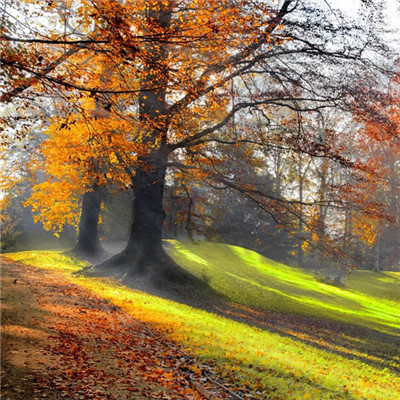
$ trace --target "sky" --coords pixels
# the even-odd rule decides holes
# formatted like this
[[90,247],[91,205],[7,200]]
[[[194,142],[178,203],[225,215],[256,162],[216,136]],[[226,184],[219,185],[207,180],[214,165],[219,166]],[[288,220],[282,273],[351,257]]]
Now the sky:
[[[352,14],[358,12],[363,2],[362,0],[320,0],[326,2],[330,4],[332,8],[338,8],[347,13]],[[400,14],[400,0],[385,0],[386,6],[385,14],[386,14],[389,23],[395,27],[399,26]]]
[[[385,7],[384,11],[385,19],[385,28],[395,31],[382,36],[387,42],[388,45],[397,52],[400,53],[400,0],[383,0]],[[329,5],[333,9],[339,9],[346,15],[356,16],[358,12],[362,9],[365,0],[317,0]]]

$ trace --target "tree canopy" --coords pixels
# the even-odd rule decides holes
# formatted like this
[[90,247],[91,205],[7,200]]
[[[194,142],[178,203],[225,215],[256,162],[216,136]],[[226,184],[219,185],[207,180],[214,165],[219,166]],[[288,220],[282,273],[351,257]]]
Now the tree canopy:
[[[188,196],[193,186],[206,188],[207,196],[224,189],[241,196],[301,240],[299,252],[316,245],[326,253],[334,248],[335,230],[328,212],[334,206],[344,209],[348,182],[342,186],[334,176],[336,168],[349,172],[357,182],[371,172],[368,157],[358,157],[347,149],[353,133],[343,130],[340,123],[325,126],[329,109],[340,110],[343,122],[361,114],[370,123],[389,123],[388,116],[380,112],[380,106],[389,100],[382,87],[392,65],[389,51],[376,27],[384,22],[380,1],[365,1],[362,18],[352,18],[333,8],[332,2],[227,0],[157,1],[146,0],[102,1],[79,0],[60,3],[52,1],[10,1],[3,8],[1,60],[4,71],[2,103],[13,103],[16,110],[34,109],[46,135],[31,153],[30,170],[46,169],[46,179],[38,183],[28,204],[32,205],[48,228],[61,227],[67,222],[77,224],[79,196],[109,185],[133,189],[132,229],[126,250],[97,268],[97,273],[117,266],[123,275],[141,273],[180,278],[182,273],[163,251],[161,242],[164,219],[163,196],[166,187],[182,181]],[[276,174],[271,183],[272,159],[278,155],[290,160],[290,172],[285,176]],[[22,135],[18,130],[3,132],[3,141],[6,147]],[[315,174],[307,198],[303,185],[310,169]],[[51,118],[43,117],[42,109],[51,110]],[[3,118],[4,125],[16,122],[11,118]]]

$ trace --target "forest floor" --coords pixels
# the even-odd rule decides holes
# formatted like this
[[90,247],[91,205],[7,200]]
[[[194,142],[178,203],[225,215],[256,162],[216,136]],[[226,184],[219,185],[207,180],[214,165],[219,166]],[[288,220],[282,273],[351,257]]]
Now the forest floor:
[[144,326],[114,305],[83,288],[70,283],[60,274],[39,269],[3,258],[1,268],[1,304],[2,320],[1,343],[2,356],[1,373],[1,396],[4,400],[49,399],[187,399],[222,398],[230,398],[221,391],[221,387],[212,387],[208,384],[192,380],[190,372],[199,368],[193,359],[187,356],[171,342],[156,336]]

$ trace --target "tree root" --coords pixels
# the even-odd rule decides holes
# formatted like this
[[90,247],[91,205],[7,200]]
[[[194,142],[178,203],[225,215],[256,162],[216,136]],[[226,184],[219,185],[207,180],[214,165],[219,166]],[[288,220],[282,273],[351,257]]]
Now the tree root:
[[167,284],[186,286],[194,286],[198,288],[209,286],[205,282],[195,276],[181,267],[163,250],[150,255],[141,254],[139,253],[135,254],[125,251],[118,254],[99,264],[85,267],[76,273],[80,275],[102,277],[108,276],[123,280],[125,282],[132,282],[137,281],[146,282],[156,287],[162,287]]
[[82,247],[77,245],[73,248],[70,250],[65,252],[64,254],[70,256],[86,260],[92,263],[96,263],[101,261],[109,257],[109,254],[100,244],[94,248],[88,249],[86,249]]

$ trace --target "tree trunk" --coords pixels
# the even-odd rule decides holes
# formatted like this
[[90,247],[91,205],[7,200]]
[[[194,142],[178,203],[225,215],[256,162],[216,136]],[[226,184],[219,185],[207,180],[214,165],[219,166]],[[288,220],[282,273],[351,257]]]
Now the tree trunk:
[[166,280],[177,283],[200,283],[197,279],[179,266],[167,255],[162,245],[162,230],[165,214],[163,207],[163,198],[166,168],[166,151],[162,146],[157,153],[157,163],[144,169],[137,170],[134,181],[132,209],[133,219],[130,237],[126,247],[123,251],[93,269],[95,275],[111,275],[121,278],[144,278],[156,284],[164,284]]
[[98,186],[94,185],[91,191],[84,192],[82,206],[82,210],[80,218],[78,239],[77,243],[71,252],[74,255],[91,260],[97,259],[106,255],[105,251],[101,246],[98,235],[98,223],[102,197],[101,194],[101,190]]
[[381,266],[380,247],[380,239],[379,224],[378,226],[378,230],[376,238],[375,249],[375,260],[374,271],[378,272],[381,270]]
[[[145,150],[138,157],[138,166],[132,179],[134,196],[133,201],[131,233],[128,243],[124,251],[92,269],[94,274],[105,274],[124,278],[132,276],[143,277],[155,283],[163,284],[166,279],[174,282],[185,283],[198,280],[180,267],[167,255],[162,246],[162,228],[165,217],[163,206],[163,196],[168,153],[167,141],[168,123],[168,112],[165,98],[168,79],[168,50],[165,40],[158,42],[154,40],[145,45],[149,55],[143,63],[143,75],[139,97],[139,114],[140,126],[138,134]],[[147,12],[147,16],[158,35],[162,31],[168,32],[172,13],[172,2],[154,2]]]
[[302,238],[304,226],[303,221],[303,190],[304,176],[302,172],[302,157],[299,153],[298,173],[299,189],[299,209],[298,232],[297,256],[297,263],[298,267],[304,267],[304,253],[302,244],[303,244]]
[[166,158],[165,153],[160,150],[158,156],[158,162],[147,170],[138,170],[135,175],[133,189],[132,215],[133,221],[131,227],[131,234],[127,245],[125,249],[121,254],[116,256],[118,263],[129,267],[126,273],[130,275],[137,274],[145,274],[149,272],[157,274],[157,270],[166,268],[169,262],[162,246],[162,228],[165,217],[165,213],[163,207],[163,199],[166,165]]

